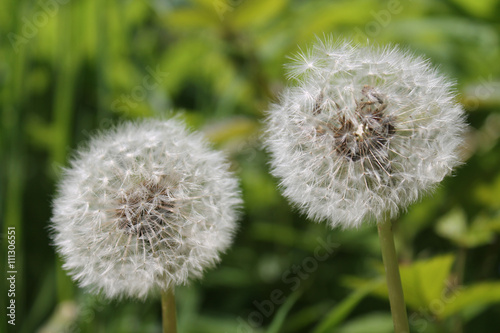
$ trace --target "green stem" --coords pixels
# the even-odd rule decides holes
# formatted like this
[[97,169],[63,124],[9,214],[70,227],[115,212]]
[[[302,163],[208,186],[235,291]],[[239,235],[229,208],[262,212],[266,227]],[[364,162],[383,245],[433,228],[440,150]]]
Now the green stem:
[[176,312],[175,300],[174,289],[170,288],[165,291],[162,291],[161,295],[162,311],[163,333],[177,333]]
[[392,226],[392,224],[389,219],[378,224],[378,231],[380,240],[382,256],[385,269],[391,311],[394,325],[395,333],[410,333],[401,281],[398,264],[398,260],[395,248]]

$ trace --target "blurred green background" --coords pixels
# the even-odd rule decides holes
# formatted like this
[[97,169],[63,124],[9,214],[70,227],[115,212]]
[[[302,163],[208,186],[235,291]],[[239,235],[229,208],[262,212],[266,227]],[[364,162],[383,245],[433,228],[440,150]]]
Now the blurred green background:
[[[294,54],[325,33],[350,38],[362,43],[397,43],[417,54],[427,55],[447,76],[455,80],[471,126],[463,153],[467,163],[446,179],[440,187],[400,217],[396,235],[412,332],[499,333],[500,321],[500,2],[496,0],[387,1],[211,0],[107,0],[44,0],[39,1],[1,0],[0,8],[1,201],[2,240],[2,312],[7,305],[7,227],[16,227],[16,328],[7,325],[3,312],[0,332],[160,332],[160,300],[110,302],[84,292],[67,279],[50,243],[48,224],[55,184],[73,149],[99,130],[105,130],[121,120],[180,113],[191,127],[203,131],[216,147],[226,151],[240,180],[246,205],[235,243],[217,268],[207,272],[204,279],[177,289],[179,332],[293,332],[386,333],[393,332],[375,226],[367,226],[358,230],[344,231],[309,221],[286,202],[277,190],[277,180],[269,175],[268,156],[262,148],[260,137],[264,112],[287,83],[283,65]],[[323,244],[333,244],[327,253]]]

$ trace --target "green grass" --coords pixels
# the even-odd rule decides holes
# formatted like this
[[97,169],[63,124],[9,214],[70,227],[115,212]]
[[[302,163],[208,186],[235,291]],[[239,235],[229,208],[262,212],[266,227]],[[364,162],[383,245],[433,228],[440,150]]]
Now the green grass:
[[[445,180],[435,194],[410,207],[401,217],[396,237],[401,259],[409,267],[420,259],[431,260],[445,253],[460,255],[461,261],[439,276],[450,292],[463,290],[441,315],[429,316],[423,308],[409,306],[410,323],[417,332],[496,332],[495,320],[500,314],[497,284],[489,281],[499,280],[500,182],[500,46],[500,2],[463,0],[397,2],[394,8],[381,1],[312,1],[282,0],[110,1],[86,0],[61,2],[45,10],[37,2],[4,0],[0,4],[0,171],[0,213],[2,224],[2,258],[6,258],[6,228],[16,227],[16,311],[18,332],[33,332],[42,327],[53,333],[66,326],[81,332],[157,332],[161,324],[159,297],[145,303],[129,300],[109,303],[78,288],[63,272],[48,235],[55,184],[73,149],[86,141],[91,134],[124,120],[180,113],[192,127],[205,131],[217,147],[227,152],[242,184],[246,207],[234,245],[224,257],[221,264],[189,287],[181,287],[177,294],[180,332],[238,332],[256,309],[254,302],[268,300],[273,290],[280,290],[289,300],[263,319],[257,332],[308,332],[332,317],[339,332],[360,332],[368,326],[379,332],[390,332],[387,322],[389,306],[385,293],[377,291],[365,296],[366,285],[381,278],[378,242],[374,225],[351,231],[331,230],[324,224],[315,224],[296,212],[279,194],[276,180],[268,174],[268,159],[259,139],[264,112],[287,83],[283,66],[288,57],[325,33],[378,43],[399,43],[414,53],[427,55],[448,76],[455,79],[472,128],[465,153],[467,163]],[[283,275],[312,254],[319,240],[329,237],[339,244],[338,249],[295,287],[294,275]],[[153,87],[146,88],[143,81],[153,70],[163,74]],[[1,288],[2,309],[8,303],[6,288]],[[14,332],[2,319],[0,331]],[[2,272],[6,272],[6,260],[0,260]],[[463,281],[464,288],[456,285],[453,281]],[[491,290],[485,298],[485,285]],[[334,309],[343,309],[340,317]],[[362,295],[352,302],[352,295]]]

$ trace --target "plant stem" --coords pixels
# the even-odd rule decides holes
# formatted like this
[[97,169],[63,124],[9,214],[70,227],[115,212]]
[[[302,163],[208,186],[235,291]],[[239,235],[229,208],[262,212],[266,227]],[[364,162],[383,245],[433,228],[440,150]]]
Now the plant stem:
[[378,224],[378,231],[380,240],[382,256],[386,274],[386,279],[391,311],[394,325],[395,333],[410,333],[401,281],[398,264],[398,260],[395,248],[393,233],[392,228],[392,224],[389,219]]
[[163,329],[163,333],[177,333],[176,311],[174,289],[170,288],[165,291],[161,291],[162,315]]

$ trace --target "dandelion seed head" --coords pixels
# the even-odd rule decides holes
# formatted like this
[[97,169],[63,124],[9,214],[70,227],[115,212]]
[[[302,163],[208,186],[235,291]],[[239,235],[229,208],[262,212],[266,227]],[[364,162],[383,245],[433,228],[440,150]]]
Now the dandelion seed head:
[[272,105],[267,117],[266,144],[272,156],[272,173],[280,179],[284,195],[311,218],[317,220],[327,219],[332,226],[356,227],[366,220],[381,221],[385,216],[393,217],[427,191],[431,190],[460,163],[458,151],[466,128],[462,107],[456,102],[453,84],[441,75],[423,58],[414,56],[395,47],[360,47],[348,42],[334,42],[332,38],[316,42],[310,49],[297,55],[288,67],[288,76],[296,84],[285,89],[279,103]]
[[91,140],[88,146],[78,151],[60,182],[54,204],[52,223],[54,241],[65,262],[64,267],[80,285],[110,298],[131,297],[143,298],[156,290],[187,283],[191,279],[200,278],[204,270],[220,261],[220,253],[226,250],[231,243],[241,202],[237,181],[228,170],[228,164],[222,154],[211,149],[199,134],[188,133],[183,124],[174,118],[166,121],[151,120],[125,123]]

